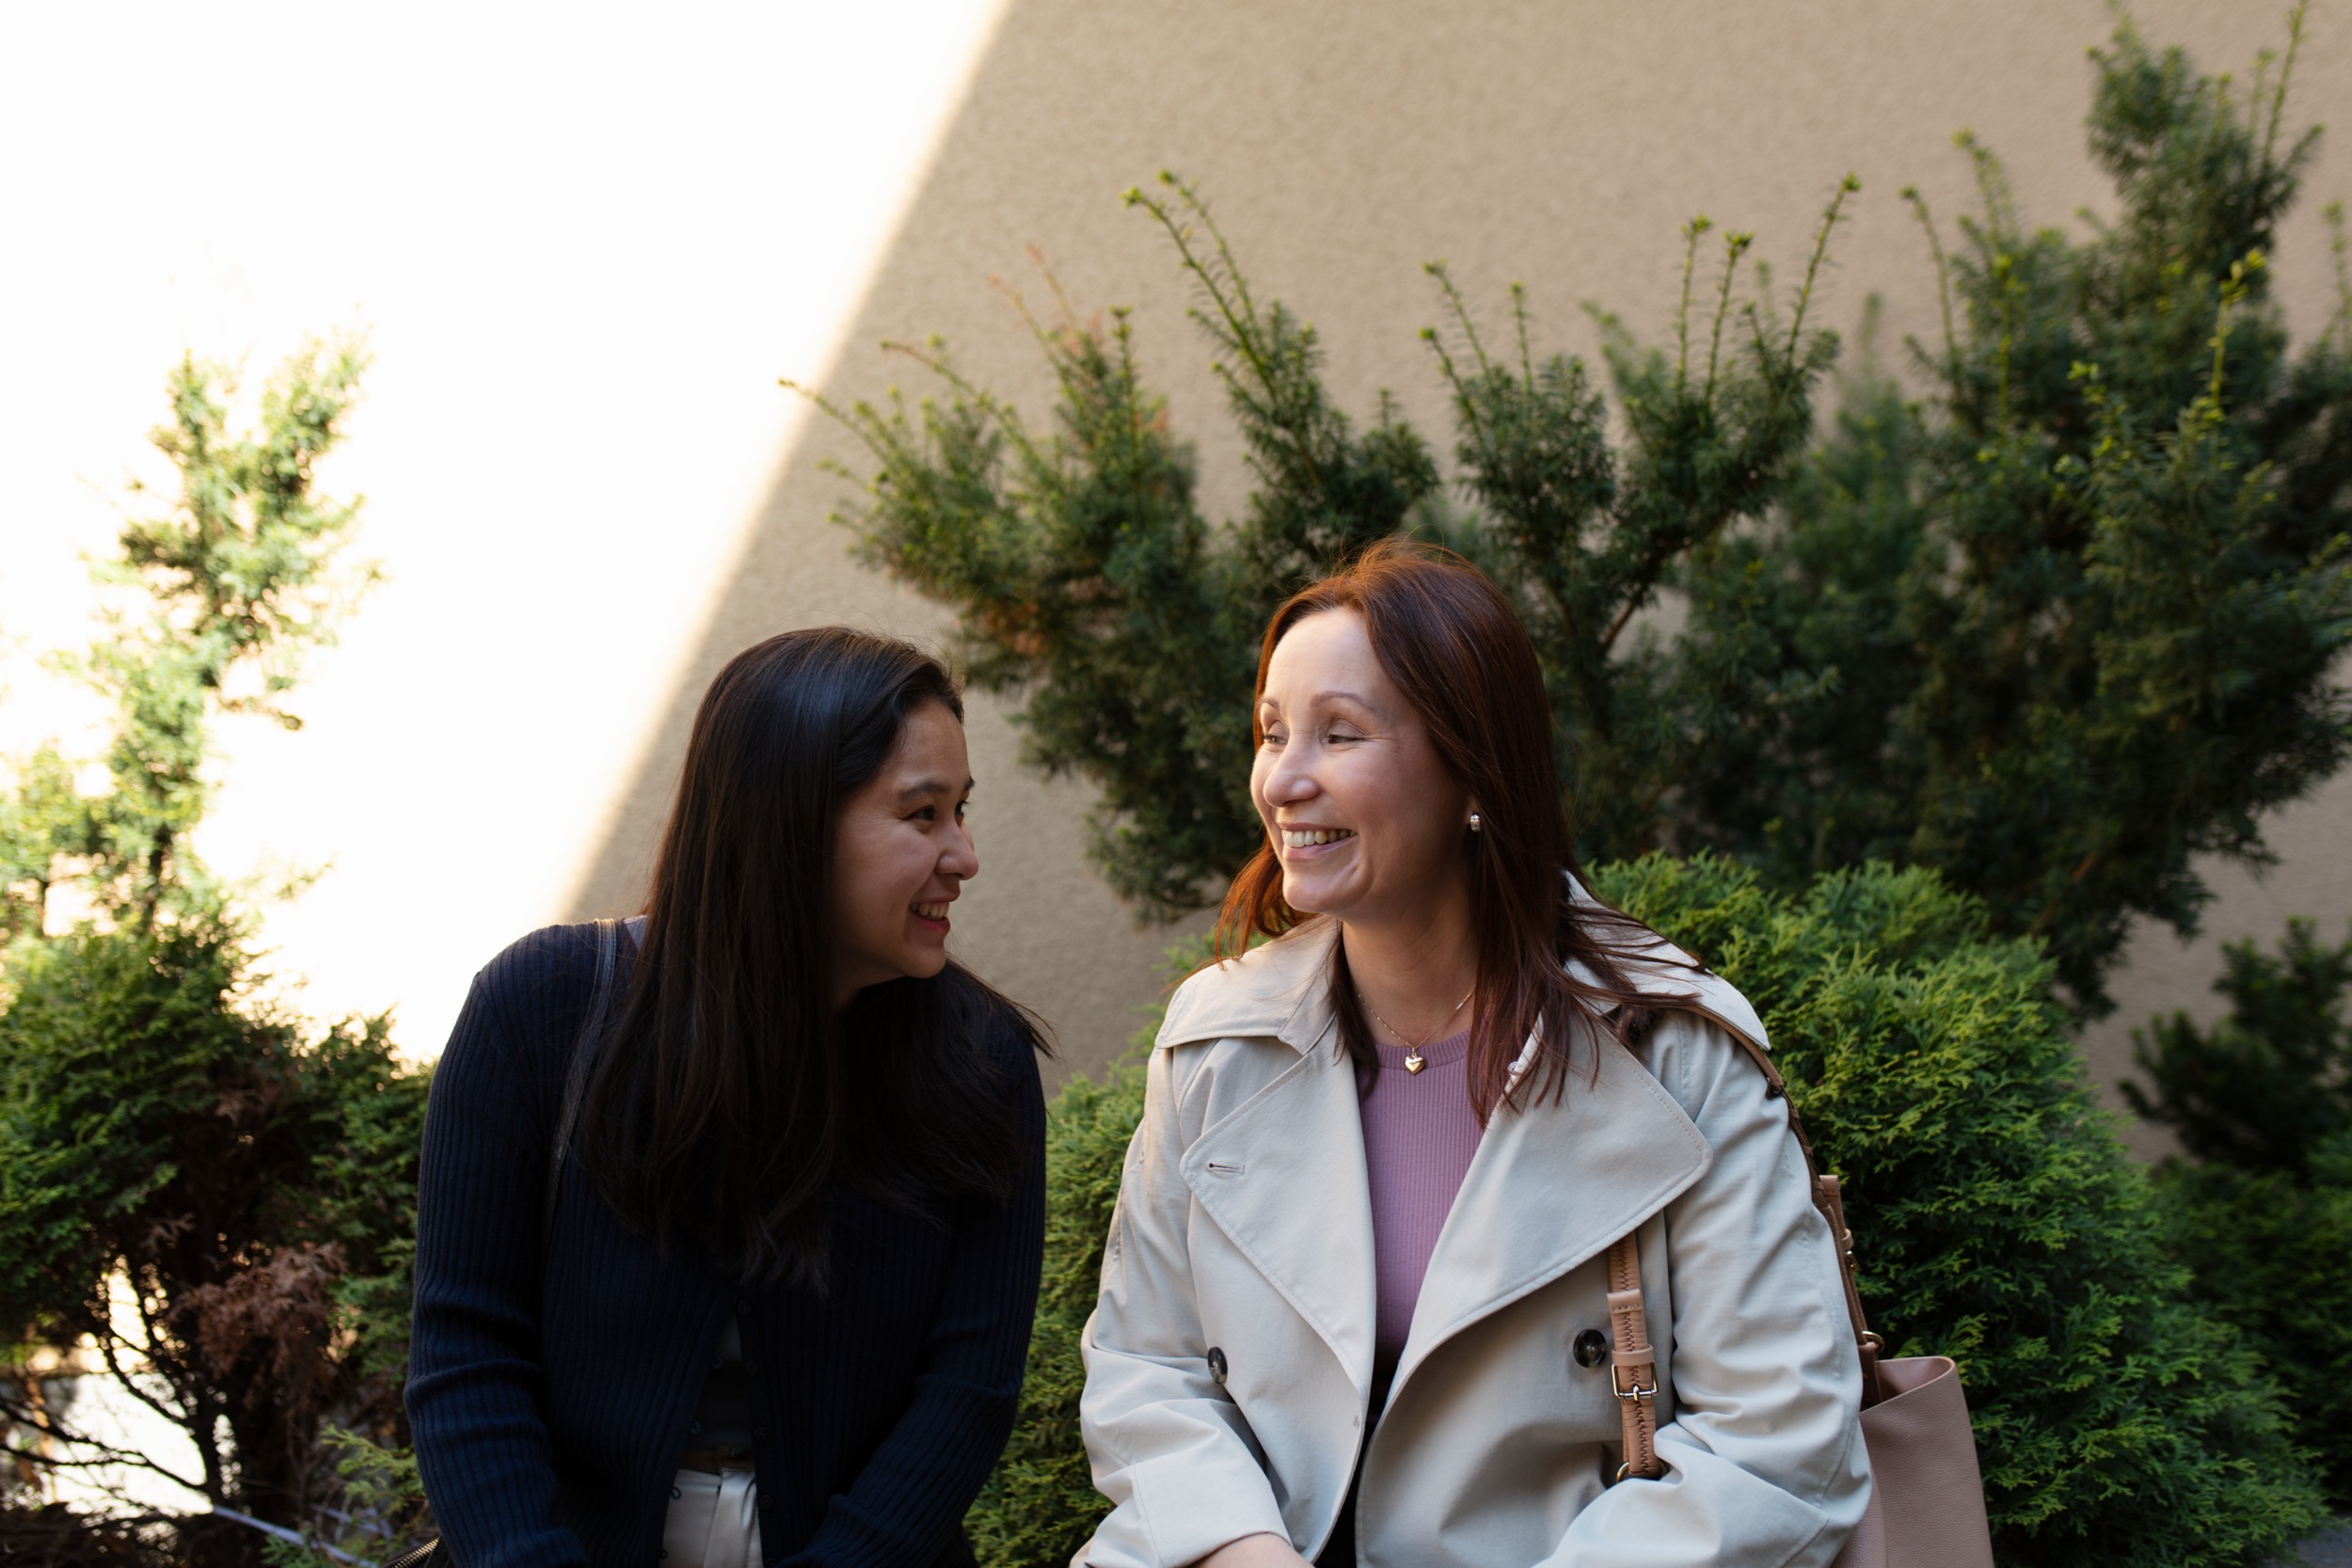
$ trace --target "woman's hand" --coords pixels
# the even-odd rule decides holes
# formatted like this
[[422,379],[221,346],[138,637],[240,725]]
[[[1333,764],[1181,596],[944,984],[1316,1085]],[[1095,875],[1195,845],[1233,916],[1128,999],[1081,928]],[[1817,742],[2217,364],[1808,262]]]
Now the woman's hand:
[[1296,1552],[1285,1538],[1262,1531],[1230,1543],[1196,1563],[1192,1568],[1309,1568],[1308,1561]]

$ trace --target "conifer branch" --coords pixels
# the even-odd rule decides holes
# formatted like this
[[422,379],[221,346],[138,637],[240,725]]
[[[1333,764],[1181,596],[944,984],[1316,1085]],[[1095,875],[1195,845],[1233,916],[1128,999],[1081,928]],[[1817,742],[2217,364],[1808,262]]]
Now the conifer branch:
[[1679,301],[1676,317],[1677,346],[1676,380],[1677,398],[1683,396],[1687,384],[1687,367],[1689,353],[1689,317],[1698,240],[1712,227],[1711,220],[1702,214],[1687,221],[1681,231],[1686,243]]
[[1740,259],[1753,243],[1753,231],[1736,230],[1727,233],[1724,267],[1719,286],[1703,401],[1711,405],[1717,377],[1724,322],[1728,311],[1734,277]]
[[[2266,177],[2276,170],[2275,149],[2282,119],[2289,84],[2303,38],[2309,0],[2297,0],[2288,17],[2288,44],[2280,65],[2279,77],[2271,99],[2269,119],[2262,145],[2260,168]],[[2265,63],[2270,55],[2265,50],[2261,57]]]
[[1526,284],[1515,279],[1508,287],[1519,352],[1523,384],[1531,388],[1534,386],[1535,376],[1533,366]]
[[2233,264],[2226,279],[2220,284],[2215,328],[2210,340],[2212,356],[2205,412],[2207,422],[2217,422],[2221,419],[2226,348],[2233,311],[2247,296],[2249,277],[2265,267],[2265,255],[2258,248]]
[[2352,245],[2347,243],[2345,208],[2343,200],[2339,199],[2327,204],[2322,214],[2330,230],[2330,248],[2335,273],[2337,307],[2330,324],[2330,332],[2340,338],[2339,353],[2352,357]]
[[1857,175],[1850,170],[1823,212],[1805,275],[1795,303],[1786,353],[1788,358],[1793,366],[1801,338],[1804,320],[1810,303],[1818,277],[1826,258],[1830,240],[1847,197],[1859,191],[1861,184]]
[[1953,142],[1970,158],[1992,232],[2001,241],[2013,241],[2017,234],[2017,218],[2013,195],[2001,160],[1969,129],[1957,133]]
[[[1283,389],[1245,278],[1222,232],[1194,187],[1166,168],[1157,175],[1159,182],[1173,189],[1189,214],[1201,224],[1213,243],[1216,260],[1213,265],[1194,248],[1190,226],[1179,221],[1168,204],[1132,186],[1121,198],[1129,205],[1141,207],[1159,223],[1177,249],[1181,264],[1201,283],[1225,327],[1220,336],[1240,350],[1260,388],[1278,407],[1283,401]],[[1324,482],[1321,464],[1305,432],[1279,416],[1274,422],[1290,437],[1292,448],[1312,483],[1320,487]]]
[[1492,363],[1479,338],[1470,311],[1444,261],[1440,260],[1424,263],[1423,272],[1436,280],[1444,298],[1474,356],[1482,372],[1491,371]]
[[1911,206],[1927,239],[1934,263],[1938,296],[1948,370],[1956,373],[1959,362],[1959,353],[1952,309],[1948,260],[1925,198],[1915,185],[1906,185],[1901,192],[1902,198]]

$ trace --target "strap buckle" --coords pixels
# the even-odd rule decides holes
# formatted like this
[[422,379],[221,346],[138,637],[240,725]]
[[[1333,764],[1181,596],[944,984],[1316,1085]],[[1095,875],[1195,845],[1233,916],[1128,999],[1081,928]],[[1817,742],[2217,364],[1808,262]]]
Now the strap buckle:
[[1613,1396],[1622,1402],[1640,1402],[1651,1401],[1658,1391],[1656,1385],[1643,1386],[1633,1378],[1633,1386],[1629,1390],[1625,1386],[1627,1368],[1622,1363],[1612,1363],[1611,1378]]

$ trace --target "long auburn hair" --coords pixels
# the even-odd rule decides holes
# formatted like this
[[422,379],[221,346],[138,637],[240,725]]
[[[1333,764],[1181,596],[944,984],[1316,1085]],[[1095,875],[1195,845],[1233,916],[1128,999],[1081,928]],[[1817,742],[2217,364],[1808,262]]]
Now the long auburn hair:
[[880,773],[914,711],[934,702],[963,717],[958,685],[937,659],[899,640],[831,626],[773,636],[735,657],[711,683],[695,718],[676,797],[652,874],[643,942],[583,1098],[577,1140],[581,1165],[620,1217],[665,1248],[683,1242],[742,1279],[788,1275],[820,1289],[825,1283],[829,1199],[846,1191],[936,1218],[964,1194],[1004,1197],[1025,1159],[1016,1106],[981,1043],[1010,1031],[1035,1049],[1048,1049],[1033,1018],[951,960],[939,975],[868,986],[836,1017],[833,906],[836,817],[847,798]]
[[[1483,831],[1460,835],[1477,958],[1467,1068],[1471,1102],[1483,1125],[1500,1104],[1560,1095],[1573,1069],[1576,1037],[1590,1032],[1635,1047],[1651,1023],[1659,999],[1634,989],[1620,961],[1629,948],[1656,939],[1647,927],[1596,901],[1575,902],[1567,879],[1579,874],[1553,750],[1554,727],[1534,647],[1515,610],[1488,578],[1454,551],[1392,537],[1374,545],[1341,570],[1294,594],[1274,612],[1262,641],[1252,708],[1253,748],[1265,740],[1258,705],[1277,644],[1298,623],[1319,612],[1344,609],[1361,616],[1377,659],[1420,716],[1443,764],[1478,803]],[[1237,873],[1223,903],[1215,943],[1220,956],[1238,957],[1255,936],[1279,937],[1310,919],[1285,902],[1279,858],[1268,840]],[[1329,994],[1344,1053],[1365,1069],[1376,1062],[1371,1030],[1350,974],[1343,942],[1334,942]],[[1537,1058],[1515,1085],[1510,1071],[1531,1036],[1539,1039]]]

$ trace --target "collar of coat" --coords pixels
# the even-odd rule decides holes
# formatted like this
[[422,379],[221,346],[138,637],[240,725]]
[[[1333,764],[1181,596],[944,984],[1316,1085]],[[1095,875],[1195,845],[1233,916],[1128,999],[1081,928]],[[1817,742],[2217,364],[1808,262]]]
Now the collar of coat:
[[[1277,940],[1195,975],[1174,997],[1156,1042],[1159,1048],[1234,1038],[1279,1040],[1297,1059],[1200,1132],[1181,1159],[1184,1180],[1203,1208],[1335,1354],[1361,1390],[1369,1387],[1374,1363],[1376,1302],[1372,1226],[1355,1072],[1333,1047],[1336,1022],[1327,992],[1337,922],[1318,916]],[[1392,1388],[1398,1392],[1440,1344],[1596,1257],[1694,1184],[1712,1164],[1710,1147],[1690,1117],[1644,1063],[1611,1041],[1598,1041],[1558,1097],[1530,1095],[1492,1117],[1435,1247]],[[1763,1045],[1764,1025],[1743,995],[1673,945],[1654,937],[1621,953],[1620,967],[1662,1011],[1694,1012]]]
[[[1340,925],[1327,917],[1314,916],[1280,938],[1256,947],[1239,958],[1224,959],[1181,989],[1172,1001],[1155,1042],[1161,1048],[1227,1037],[1277,1037],[1303,1053],[1327,1040],[1336,1024],[1328,991],[1331,952]],[[1703,968],[1686,951],[1652,934],[1618,952],[1619,966],[1637,990],[1655,998],[1660,1009],[1696,1012],[1761,1045],[1769,1045],[1764,1025],[1747,1000],[1729,983]],[[1570,879],[1571,895],[1579,904],[1599,907],[1581,884]],[[1570,965],[1573,973],[1591,977],[1580,963]],[[1213,973],[1213,983],[1198,983]]]

